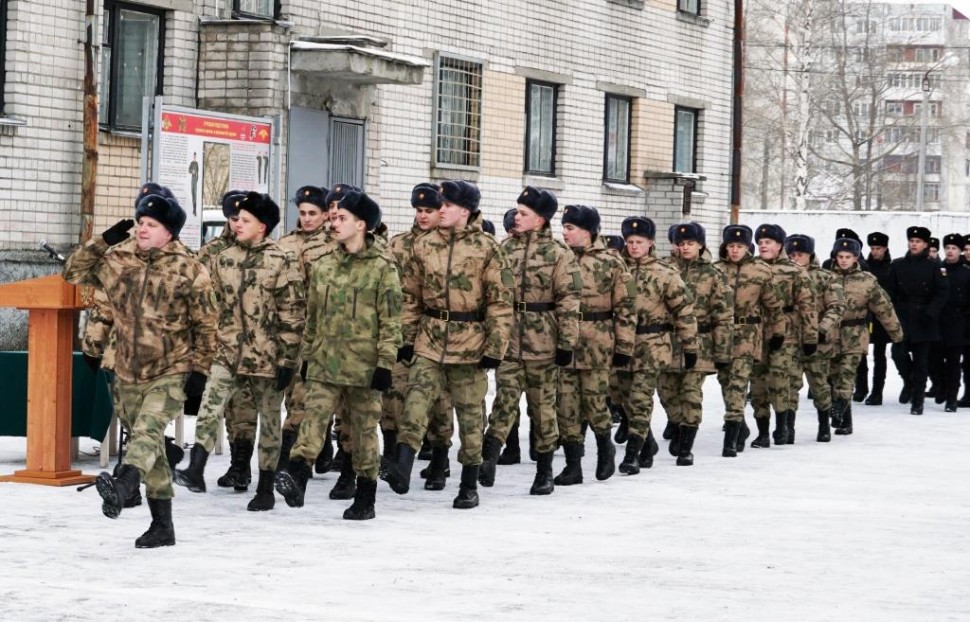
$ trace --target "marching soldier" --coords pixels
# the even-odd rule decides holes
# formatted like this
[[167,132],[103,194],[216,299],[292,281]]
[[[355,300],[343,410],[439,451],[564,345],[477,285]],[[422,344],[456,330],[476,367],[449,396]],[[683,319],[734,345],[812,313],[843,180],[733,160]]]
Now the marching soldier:
[[517,202],[516,235],[507,239],[502,245],[513,281],[514,311],[510,343],[504,359],[496,371],[496,394],[485,437],[479,482],[488,488],[493,485],[500,449],[513,429],[517,439],[520,397],[525,391],[529,415],[536,433],[537,467],[530,495],[548,495],[554,491],[552,463],[559,436],[556,411],[556,391],[560,368],[569,365],[572,361],[578,335],[579,296],[582,283],[575,257],[565,244],[552,238],[550,223],[558,208],[557,197],[548,191],[528,186],[521,191]]
[[[970,407],[970,330],[968,330],[963,353],[963,358],[961,367],[963,380],[964,391],[957,404],[961,408],[965,408]],[[964,246],[963,259],[964,263],[970,265],[970,235],[965,235],[963,241]]]
[[558,424],[566,461],[565,469],[554,479],[554,485],[575,485],[583,482],[581,459],[584,452],[583,422],[587,422],[594,432],[597,444],[596,478],[602,482],[615,473],[615,447],[611,438],[612,419],[606,403],[609,389],[610,369],[628,367],[632,360],[636,321],[634,309],[635,285],[623,261],[616,252],[607,248],[603,237],[599,236],[600,216],[595,208],[572,204],[566,208],[562,218],[564,241],[577,257],[582,283],[580,310],[579,336],[571,365],[560,369],[559,383]]
[[[817,409],[818,425],[817,442],[828,442],[832,439],[829,422],[832,406],[832,394],[829,382],[832,354],[845,310],[845,296],[841,284],[832,272],[822,269],[819,264],[815,255],[815,240],[809,236],[797,234],[787,237],[785,244],[785,251],[794,263],[806,269],[816,295],[818,319],[818,350],[812,354],[802,354],[801,365],[807,378],[814,405]],[[801,384],[801,374],[792,390],[797,393]]]
[[461,445],[457,460],[463,465],[459,493],[452,506],[458,509],[471,509],[479,504],[477,485],[482,456],[483,402],[487,387],[486,371],[499,367],[507,349],[512,315],[510,288],[513,284],[502,251],[495,239],[481,230],[480,193],[476,186],[466,181],[446,181],[441,186],[442,203],[437,230],[416,239],[409,263],[403,272],[404,309],[403,316],[404,344],[398,354],[398,361],[414,359],[409,376],[409,386],[399,427],[396,461],[386,463],[388,483],[397,494],[408,493],[413,462],[427,428],[429,411],[445,390],[450,390],[458,420]]
[[119,418],[132,433],[124,463],[114,477],[103,471],[95,482],[103,501],[102,512],[110,518],[116,518],[144,480],[152,521],[148,530],[134,542],[137,548],[152,548],[176,544],[171,509],[173,492],[170,468],[165,454],[164,433],[167,424],[181,413],[186,396],[201,395],[216,346],[213,286],[204,267],[177,238],[187,216],[174,199],[150,193],[139,200],[135,213],[137,228],[134,239],[128,233],[136,221],[122,220],[82,247],[67,260],[63,276],[69,283],[93,285],[105,291],[114,323],[111,353]]
[[732,292],[729,288],[724,274],[705,257],[706,237],[703,227],[695,222],[675,225],[672,236],[678,252],[667,260],[668,265],[677,270],[693,297],[693,310],[697,326],[697,362],[691,370],[685,364],[684,346],[674,334],[671,362],[660,374],[657,387],[659,398],[671,424],[670,453],[676,456],[678,466],[693,465],[691,446],[701,422],[703,399],[702,389],[705,377],[719,369],[727,369],[731,363],[734,322]]
[[943,376],[939,388],[945,403],[945,412],[956,412],[961,375],[961,357],[967,337],[968,310],[970,312],[970,267],[962,260],[962,247],[963,237],[959,234],[952,233],[943,237],[944,258],[949,294],[940,316]]
[[[870,322],[871,332],[871,343],[874,363],[871,390],[869,389],[867,356],[861,356],[853,401],[865,401],[865,405],[881,405],[883,400],[883,392],[887,370],[886,348],[890,342],[888,334],[880,322]],[[892,260],[888,247],[889,239],[887,235],[881,232],[873,232],[866,237],[870,252],[866,261],[866,270],[875,276],[879,284],[884,290],[888,288],[887,281]]]
[[838,335],[831,367],[833,390],[832,424],[835,435],[850,435],[853,431],[851,394],[859,358],[867,353],[869,334],[867,327],[869,315],[882,324],[894,344],[902,342],[903,332],[888,294],[882,289],[873,275],[862,270],[858,262],[862,245],[855,239],[843,238],[836,241],[833,251],[835,264],[832,271],[841,283],[845,298],[845,310]]
[[940,262],[939,252],[940,250],[940,240],[935,237],[930,237],[929,240],[928,251],[928,255],[930,259],[936,262]]
[[[763,358],[763,335],[769,335],[767,352],[777,352],[785,342],[785,318],[772,281],[772,272],[768,264],[752,256],[752,230],[744,225],[729,225],[724,229],[721,259],[714,265],[725,274],[729,287],[734,293],[734,322],[733,345],[730,365],[717,371],[725,406],[725,419],[723,457],[734,457],[742,450],[748,433],[743,419],[746,395],[754,364]],[[767,440],[769,421],[765,418],[758,418],[759,439]]]

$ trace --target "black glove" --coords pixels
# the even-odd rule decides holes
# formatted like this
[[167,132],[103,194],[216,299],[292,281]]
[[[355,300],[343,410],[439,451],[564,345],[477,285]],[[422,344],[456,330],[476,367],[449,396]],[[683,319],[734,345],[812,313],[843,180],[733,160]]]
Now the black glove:
[[557,348],[555,354],[555,365],[562,367],[568,366],[572,363],[573,359],[573,351],[564,350]]
[[774,335],[769,339],[768,344],[769,349],[771,352],[775,352],[779,350],[782,346],[784,344],[785,338],[783,335]]
[[684,352],[684,370],[690,370],[694,368],[697,362],[697,354],[692,352]]
[[725,371],[729,369],[731,364],[730,361],[718,361],[714,363],[716,370],[721,371]]
[[282,391],[287,388],[292,380],[295,371],[293,368],[278,366],[276,369],[276,381],[274,387],[276,391]]
[[110,247],[124,241],[130,237],[128,231],[134,227],[135,223],[133,219],[123,219],[116,223],[102,233],[101,237]]
[[818,334],[818,344],[826,344],[827,342],[827,338],[825,333],[820,331]]
[[188,399],[202,397],[207,381],[207,376],[197,371],[192,371],[186,380],[184,387],[184,391]]
[[84,362],[93,373],[97,373],[101,365],[102,359],[99,357],[94,357],[89,355],[85,353],[82,353],[83,359]]
[[629,355],[618,353],[614,353],[612,360],[612,366],[616,368],[620,368],[627,367],[630,363],[633,358]]
[[307,377],[308,369],[308,363],[307,361],[303,361],[302,366],[301,364],[300,375],[301,379],[305,382]]
[[382,392],[390,388],[392,383],[391,374],[391,370],[379,367],[374,370],[372,378],[371,387],[374,390]]
[[805,356],[812,356],[817,350],[817,344],[806,343],[802,345],[802,351]]
[[414,356],[414,345],[404,345],[399,348],[397,355],[397,362],[410,361]]
[[497,369],[502,361],[488,356],[483,356],[479,363],[479,368],[486,369]]

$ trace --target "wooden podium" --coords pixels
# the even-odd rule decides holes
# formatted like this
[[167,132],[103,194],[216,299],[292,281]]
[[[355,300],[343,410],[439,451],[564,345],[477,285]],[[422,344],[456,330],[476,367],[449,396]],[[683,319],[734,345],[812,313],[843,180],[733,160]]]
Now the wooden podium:
[[84,308],[78,287],[68,284],[59,274],[7,284],[0,286],[0,307],[12,307],[28,310],[27,460],[25,469],[0,478],[0,482],[14,482],[58,486],[67,486],[91,482],[95,479],[71,468],[72,363],[75,311]]

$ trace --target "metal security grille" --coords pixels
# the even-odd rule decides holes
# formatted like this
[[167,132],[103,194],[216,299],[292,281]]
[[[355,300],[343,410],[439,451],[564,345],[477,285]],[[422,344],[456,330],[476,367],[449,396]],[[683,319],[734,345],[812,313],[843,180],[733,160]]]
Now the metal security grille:
[[271,18],[274,17],[274,6],[275,0],[235,0],[234,10],[238,13]]
[[468,167],[479,167],[481,148],[482,63],[442,56],[438,56],[436,70],[435,164]]
[[0,0],[0,115],[3,115],[5,102],[4,97],[4,93],[6,73],[6,64],[5,53],[7,37],[7,0]]
[[364,188],[364,158],[365,144],[364,121],[356,119],[332,119],[330,130],[330,160],[329,181],[332,184],[342,183]]

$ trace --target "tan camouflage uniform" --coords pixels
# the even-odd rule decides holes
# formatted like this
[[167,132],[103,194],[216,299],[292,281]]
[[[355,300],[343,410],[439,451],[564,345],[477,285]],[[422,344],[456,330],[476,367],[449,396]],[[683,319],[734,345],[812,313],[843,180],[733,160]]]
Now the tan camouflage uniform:
[[[818,317],[819,344],[816,353],[808,357],[802,356],[802,365],[813,395],[813,402],[816,409],[827,413],[832,405],[832,395],[829,379],[830,368],[834,347],[833,342],[838,342],[838,332],[845,311],[846,301],[841,282],[834,274],[821,268],[814,254],[807,269],[816,294]],[[801,378],[792,389],[797,392],[801,385]]]

